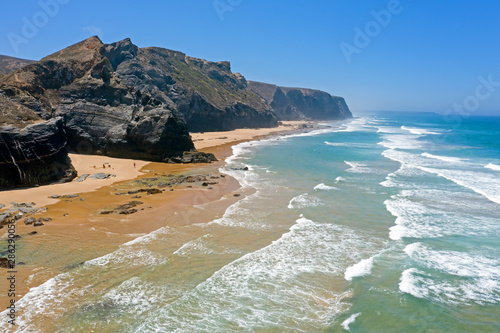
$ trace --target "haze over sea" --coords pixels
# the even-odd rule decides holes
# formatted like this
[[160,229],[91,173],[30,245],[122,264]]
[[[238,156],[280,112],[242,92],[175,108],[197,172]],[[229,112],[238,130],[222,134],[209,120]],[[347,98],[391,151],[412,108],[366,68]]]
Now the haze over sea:
[[[500,300],[500,117],[471,117],[451,122],[437,114],[379,113],[339,123],[331,123],[316,131],[238,144],[222,171],[237,178],[247,190],[247,196],[228,208],[223,217],[208,223],[165,227],[125,244],[116,252],[87,262],[31,290],[18,304],[27,311],[18,317],[20,327],[28,331],[36,329],[36,318],[44,317],[59,332],[83,331],[110,332],[297,332],[500,332]],[[250,170],[239,170],[246,165]]]

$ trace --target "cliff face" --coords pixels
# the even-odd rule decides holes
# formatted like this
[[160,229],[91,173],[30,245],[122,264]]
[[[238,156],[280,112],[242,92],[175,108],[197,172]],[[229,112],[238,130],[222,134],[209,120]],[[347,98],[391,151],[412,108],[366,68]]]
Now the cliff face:
[[61,117],[27,126],[21,129],[11,126],[0,127],[0,189],[5,189],[15,187],[49,183],[58,181],[59,182],[70,181],[76,176],[76,172],[72,166],[65,149],[66,143],[66,135]]
[[189,57],[180,52],[154,47],[138,49],[128,39],[108,46],[109,49],[116,49],[124,55],[117,56],[117,61],[111,61],[116,74],[122,79],[125,84],[134,86],[167,103],[171,103],[182,113],[190,131],[219,131],[230,130],[243,127],[273,127],[277,125],[277,119],[266,101],[249,89],[246,80],[240,74],[232,73],[229,62],[211,62],[201,59]]
[[248,87],[257,94],[266,100],[275,113],[278,120],[298,120],[303,119],[326,120],[337,120],[351,118],[353,117],[343,97],[334,96],[322,91],[310,89],[281,87],[272,84],[250,81],[248,81]]
[[155,98],[146,92],[136,87],[124,84],[114,72],[112,62],[120,61],[122,54],[112,47],[104,45],[97,37],[93,37],[42,59],[0,79],[0,89],[11,101],[31,110],[44,120],[59,116],[63,118],[69,149],[82,153],[103,154],[117,157],[138,158],[159,161],[169,157],[182,155],[184,151],[193,150],[194,146],[181,116],[172,104]]

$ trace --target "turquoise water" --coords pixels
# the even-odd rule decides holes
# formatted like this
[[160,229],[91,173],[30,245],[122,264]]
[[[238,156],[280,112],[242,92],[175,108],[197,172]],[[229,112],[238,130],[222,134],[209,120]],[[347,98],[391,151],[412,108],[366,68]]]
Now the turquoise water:
[[[269,171],[287,187],[291,200],[288,207],[294,215],[301,216],[294,228],[307,218],[309,230],[320,229],[310,243],[294,244],[306,252],[318,248],[326,253],[337,252],[323,268],[311,266],[315,274],[343,275],[349,284],[331,290],[348,292],[349,296],[343,300],[349,309],[333,309],[323,324],[310,330],[366,332],[500,332],[500,300],[500,118],[476,117],[450,121],[436,114],[392,114],[388,113],[357,119],[330,130],[320,131],[308,136],[291,137],[239,155],[243,162]],[[335,243],[314,241],[336,232]]]
[[[408,114],[382,113],[333,124],[311,133],[293,135],[237,145],[222,171],[238,178],[244,189],[254,189],[243,199],[229,207],[223,216],[208,223],[166,227],[122,246],[118,252],[87,262],[84,266],[58,276],[28,294],[18,304],[28,309],[20,318],[23,329],[36,332],[36,316],[42,313],[53,321],[58,332],[269,332],[500,332],[500,158],[500,118],[480,117],[450,120],[434,114]],[[250,171],[234,170],[247,165]]]

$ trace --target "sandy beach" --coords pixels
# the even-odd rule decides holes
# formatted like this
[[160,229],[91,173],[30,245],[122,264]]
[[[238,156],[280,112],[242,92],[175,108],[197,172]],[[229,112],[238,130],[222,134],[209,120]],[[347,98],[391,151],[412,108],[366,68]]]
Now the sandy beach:
[[[240,142],[253,140],[266,136],[304,128],[308,122],[285,122],[277,128],[255,129],[240,129],[228,132],[192,133],[193,140],[198,150],[215,154],[219,161],[211,164],[169,164],[91,155],[69,154],[79,176],[103,173],[116,175],[107,179],[90,179],[23,189],[0,192],[0,203],[5,204],[4,210],[9,208],[11,202],[24,203],[34,202],[37,207],[46,209],[34,215],[35,218],[51,218],[42,226],[25,225],[23,217],[16,224],[16,234],[20,236],[16,243],[20,249],[16,255],[17,284],[16,289],[17,299],[21,298],[26,292],[70,267],[114,251],[122,244],[167,225],[171,226],[207,222],[222,215],[228,206],[248,194],[241,191],[239,183],[233,178],[220,174],[219,169],[232,151],[231,147]],[[3,279],[0,283],[0,306],[5,306],[9,303],[7,283]],[[151,196],[146,190],[157,187],[161,180],[173,182]],[[203,186],[203,181],[190,182],[189,177],[211,180],[210,186]],[[118,209],[135,202],[128,210],[134,213],[118,213]],[[193,207],[201,205],[207,206],[202,213]],[[6,227],[2,230],[2,238],[6,238]],[[102,214],[103,211],[113,211],[109,214]],[[54,200],[53,195],[61,196]]]
[[305,126],[312,126],[316,122],[302,121],[282,121],[280,126],[273,128],[247,129],[237,129],[232,131],[220,132],[191,133],[192,139],[195,145],[196,149],[200,150],[205,148],[233,143],[233,144],[239,141],[248,141],[269,135],[298,130],[302,128],[308,128]]
[[[60,199],[50,198],[54,195],[61,196],[94,191],[102,187],[127,180],[133,179],[140,175],[146,173],[140,170],[151,162],[146,161],[117,158],[95,155],[82,155],[69,153],[69,155],[74,166],[78,174],[77,178],[71,182],[66,183],[46,185],[34,188],[18,189],[6,191],[0,191],[0,203],[7,206],[4,208],[9,208],[11,202],[34,202],[37,206],[42,207],[58,202]],[[285,121],[278,127],[272,128],[250,129],[239,129],[231,131],[219,132],[191,133],[196,149],[201,150],[212,147],[219,146],[223,146],[239,142],[252,140],[265,136],[289,131],[293,131],[312,123],[305,121]],[[98,179],[88,178],[81,182],[76,181],[81,175],[90,174],[105,173],[114,175],[107,179]]]
[[[71,161],[78,173],[78,177],[71,182],[58,184],[46,185],[34,188],[18,189],[6,191],[0,191],[0,202],[10,208],[10,202],[32,202],[41,207],[60,201],[49,197],[53,195],[60,195],[58,196],[94,191],[104,186],[108,186],[114,183],[134,178],[143,173],[139,170],[150,162],[137,160],[113,158],[105,156],[69,154]],[[75,181],[81,176],[87,174],[91,174],[105,173],[115,175],[107,179],[98,179],[88,178],[81,182]]]

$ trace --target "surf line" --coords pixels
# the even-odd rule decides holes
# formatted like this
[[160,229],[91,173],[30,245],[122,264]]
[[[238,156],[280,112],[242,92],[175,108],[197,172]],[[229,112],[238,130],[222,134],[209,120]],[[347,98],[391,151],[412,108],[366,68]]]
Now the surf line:
[[16,252],[16,239],[17,239],[15,223],[15,219],[11,219],[8,224],[8,247],[7,266],[5,266],[9,269],[7,272],[7,279],[9,282],[8,296],[10,300],[9,302],[9,306],[7,306],[8,314],[7,312],[8,319],[8,323],[13,326],[17,324],[15,323],[16,319],[16,275],[17,271],[14,270],[15,266]]

